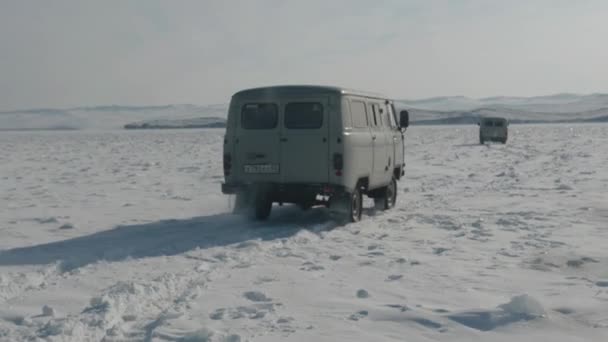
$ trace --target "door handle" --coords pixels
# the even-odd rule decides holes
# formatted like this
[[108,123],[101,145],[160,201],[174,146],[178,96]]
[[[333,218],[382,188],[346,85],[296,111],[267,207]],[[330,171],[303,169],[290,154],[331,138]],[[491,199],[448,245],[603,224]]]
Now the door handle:
[[287,142],[287,138],[280,138],[280,141],[283,142]]
[[322,140],[324,142],[326,142],[327,140],[324,136]]
[[372,136],[372,140],[376,140],[376,136]]

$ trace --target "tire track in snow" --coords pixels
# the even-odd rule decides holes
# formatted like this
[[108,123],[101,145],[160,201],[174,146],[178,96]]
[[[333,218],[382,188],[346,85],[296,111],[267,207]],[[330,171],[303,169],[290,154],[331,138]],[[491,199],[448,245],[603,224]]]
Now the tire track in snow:
[[[63,318],[52,318],[43,324],[37,322],[36,334],[28,337],[70,336],[75,339],[111,340],[149,340],[156,336],[158,328],[167,322],[185,315],[187,317],[189,303],[195,300],[214,278],[230,276],[230,269],[239,269],[251,265],[247,260],[255,260],[260,253],[266,253],[265,249],[257,251],[255,240],[246,240],[223,248],[202,249],[168,257],[186,261],[190,266],[177,272],[166,273],[152,280],[142,280],[120,281],[102,291],[99,295],[92,298],[89,304],[81,313]],[[333,227],[334,223],[317,225],[318,215],[313,214],[311,218],[303,220],[313,226],[301,227],[292,223],[291,227],[273,228],[260,227],[256,232],[249,224],[235,229],[228,227],[222,228],[224,235],[233,229],[235,235],[246,231],[252,238],[260,234],[269,238],[283,236],[286,231],[297,231],[307,229],[318,232]],[[242,252],[252,247],[254,252]],[[282,219],[273,225],[281,225]],[[302,237],[294,236],[295,242]]]
[[140,341],[152,336],[156,326],[164,321],[183,315],[188,302],[196,298],[201,290],[204,289],[215,269],[221,266],[213,266],[209,270],[201,272],[202,268],[194,268],[172,273],[166,273],[156,278],[149,280],[120,281],[102,291],[98,296],[92,297],[88,306],[84,308],[80,314],[59,318],[52,318],[45,322],[39,322],[35,334],[28,337],[49,338],[59,335],[75,340]]

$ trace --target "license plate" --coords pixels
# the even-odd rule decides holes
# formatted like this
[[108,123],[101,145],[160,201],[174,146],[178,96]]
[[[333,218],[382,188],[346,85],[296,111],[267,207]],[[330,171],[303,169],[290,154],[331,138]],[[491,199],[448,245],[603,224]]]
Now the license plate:
[[244,171],[245,173],[256,174],[274,174],[279,173],[279,165],[277,164],[247,164],[249,165],[244,165]]

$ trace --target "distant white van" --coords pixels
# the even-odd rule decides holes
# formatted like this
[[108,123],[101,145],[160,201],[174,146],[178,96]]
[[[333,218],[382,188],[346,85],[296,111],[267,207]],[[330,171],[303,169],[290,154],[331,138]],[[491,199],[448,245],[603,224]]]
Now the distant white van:
[[404,173],[404,131],[409,122],[409,115],[406,110],[397,115],[392,100],[380,95],[328,86],[275,86],[245,90],[235,93],[230,102],[223,153],[224,182],[221,189],[224,194],[236,194],[235,210],[248,210],[256,219],[263,220],[269,216],[273,203],[294,203],[305,209],[315,205],[325,205],[346,214],[352,222],[361,219],[363,194],[374,199],[377,205],[385,209],[393,208],[397,195],[397,182]]
[[493,141],[500,142],[505,144],[508,138],[508,127],[509,123],[507,119],[499,117],[484,117],[480,119],[478,124],[480,128],[479,132],[479,136],[480,144],[483,144],[487,141]]

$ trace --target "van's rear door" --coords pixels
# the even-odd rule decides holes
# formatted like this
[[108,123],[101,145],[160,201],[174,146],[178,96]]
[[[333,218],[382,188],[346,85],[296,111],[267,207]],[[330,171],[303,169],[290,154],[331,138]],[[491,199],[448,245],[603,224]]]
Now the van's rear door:
[[329,179],[330,164],[329,159],[329,102],[327,97],[316,97],[312,98],[298,98],[282,100],[283,118],[281,127],[280,148],[282,171],[282,183],[327,183]]
[[235,150],[235,178],[247,182],[279,182],[281,171],[279,135],[280,131],[279,118],[280,103],[271,101],[255,101],[249,102],[245,101],[238,104],[238,118],[236,123]]

